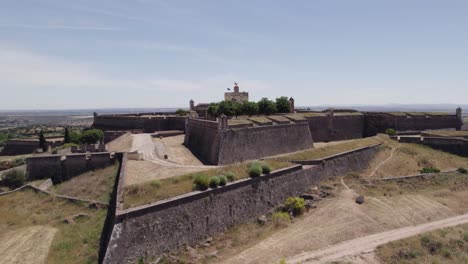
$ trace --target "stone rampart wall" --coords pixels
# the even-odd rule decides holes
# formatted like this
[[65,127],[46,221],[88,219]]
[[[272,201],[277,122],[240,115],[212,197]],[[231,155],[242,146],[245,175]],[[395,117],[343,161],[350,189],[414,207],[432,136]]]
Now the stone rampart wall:
[[364,136],[373,136],[379,133],[384,133],[387,128],[392,128],[398,131],[418,131],[432,129],[458,128],[460,120],[454,115],[404,115],[394,115],[387,113],[366,112],[364,120]]
[[71,154],[66,156],[54,155],[35,157],[27,158],[26,161],[27,166],[26,169],[26,174],[29,180],[33,180],[51,178],[55,185],[56,184],[65,181],[73,177],[92,170],[101,169],[113,165],[116,160],[113,153],[105,152],[104,153],[82,154]]
[[217,127],[219,123],[211,121],[205,121],[193,119],[189,119],[186,125],[186,131],[184,143],[192,152],[195,155],[203,162],[207,164],[218,164],[219,156],[220,142],[220,138]]
[[377,150],[377,147],[368,147],[351,152],[322,160],[318,166],[305,166],[299,165],[273,172],[269,175],[237,181],[229,184],[224,187],[201,192],[194,192],[149,205],[117,212],[115,224],[108,247],[104,263],[134,263],[141,257],[157,256],[166,251],[176,250],[186,245],[195,245],[207,237],[222,232],[235,225],[254,220],[261,215],[269,212],[274,208],[284,202],[287,197],[300,195],[308,188],[322,180],[332,176],[343,175],[349,172],[362,170],[366,168]]
[[332,117],[328,115],[324,116],[315,116],[307,117],[307,119],[312,136],[314,142],[325,142],[351,139],[362,138],[364,133],[364,115],[336,115],[336,114]]
[[185,121],[186,117],[182,116],[140,116],[113,115],[109,116],[95,116],[94,119],[93,127],[103,130],[122,130],[134,132],[140,132],[151,133],[156,131],[175,130],[185,130]]
[[[34,153],[38,148],[39,150],[39,141],[37,140],[8,140],[5,146],[2,151],[1,150],[0,156],[8,156],[21,155]],[[49,146],[53,148],[60,146],[62,144],[61,140],[56,142],[47,142],[47,146]]]
[[297,124],[287,124],[237,129],[230,129],[219,132],[220,140],[219,158],[218,163],[220,165],[228,164],[280,154],[293,152],[301,150],[308,149],[313,147],[313,142],[308,124],[303,123]]

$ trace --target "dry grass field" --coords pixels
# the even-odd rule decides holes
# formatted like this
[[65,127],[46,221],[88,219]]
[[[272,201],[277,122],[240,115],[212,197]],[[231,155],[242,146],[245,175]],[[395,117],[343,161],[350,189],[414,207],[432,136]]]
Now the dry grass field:
[[99,201],[104,203],[108,203],[110,198],[117,172],[118,172],[119,164],[115,164],[106,168],[94,171],[87,172],[62,183],[53,186],[50,191],[54,193],[85,199]]
[[451,264],[468,263],[468,224],[459,226],[446,228],[402,240],[391,242],[377,248],[376,253],[379,259],[382,264],[406,264],[429,263],[444,263]]
[[[27,190],[0,196],[0,242],[0,263],[19,263],[30,264],[43,262],[60,264],[69,263],[97,263],[100,236],[106,215],[106,209],[90,209],[87,205],[56,198],[48,195]],[[86,215],[70,223],[65,223],[64,220],[81,213]]]

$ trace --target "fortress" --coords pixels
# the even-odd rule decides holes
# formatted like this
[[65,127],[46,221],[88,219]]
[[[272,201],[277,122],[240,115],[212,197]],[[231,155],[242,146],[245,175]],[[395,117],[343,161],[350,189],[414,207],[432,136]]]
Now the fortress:
[[[199,104],[195,106],[194,100],[190,100],[190,116],[178,116],[173,113],[147,113],[116,115],[95,115],[93,127],[108,131],[128,131],[134,133],[152,133],[156,131],[178,130],[185,132],[185,145],[206,164],[222,165],[245,160],[254,159],[311,148],[314,142],[324,142],[354,139],[373,136],[379,133],[383,133],[390,128],[402,133],[409,133],[419,131],[437,129],[453,129],[460,130],[463,124],[462,117],[462,110],[458,108],[455,114],[443,113],[409,112],[361,112],[350,110],[305,111],[294,108],[294,98],[289,98],[290,112],[286,113],[263,116],[247,116],[210,118],[207,112],[209,104]],[[235,84],[234,91],[225,93],[225,101],[243,102],[248,100],[248,92],[239,92],[239,86]]]

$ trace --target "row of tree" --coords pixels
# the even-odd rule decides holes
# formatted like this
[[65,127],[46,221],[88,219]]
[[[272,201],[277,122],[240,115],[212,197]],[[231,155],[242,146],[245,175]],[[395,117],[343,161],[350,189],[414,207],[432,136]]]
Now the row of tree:
[[94,144],[102,141],[104,136],[104,134],[102,130],[97,129],[93,129],[85,130],[82,134],[78,131],[72,131],[70,132],[67,127],[65,130],[64,140],[64,144],[70,143],[79,144]]
[[267,115],[271,115],[277,113],[289,113],[290,109],[288,97],[279,97],[274,101],[264,98],[257,102],[244,101],[242,103],[230,101],[223,101],[216,103],[211,103],[208,108],[208,114],[213,117],[218,117],[222,115],[231,116],[247,115],[249,116],[261,114]]

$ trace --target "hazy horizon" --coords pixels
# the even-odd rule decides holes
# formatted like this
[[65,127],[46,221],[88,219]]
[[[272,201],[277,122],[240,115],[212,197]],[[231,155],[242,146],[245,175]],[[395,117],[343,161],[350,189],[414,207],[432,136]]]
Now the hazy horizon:
[[0,108],[6,110],[145,108],[187,107],[191,98],[197,103],[223,100],[223,93],[237,81],[241,91],[249,91],[251,100],[256,101],[263,97],[275,98],[281,96],[294,97],[298,106],[338,106],[403,104],[407,105],[438,104],[468,105],[468,97],[464,97],[468,84],[468,36],[466,32],[468,2],[462,1],[349,1],[296,1],[292,2],[259,0],[253,1],[152,1],[142,0],[120,1],[94,1],[86,0],[72,3],[57,0],[31,1],[5,0],[0,11],[0,90],[2,94]]

